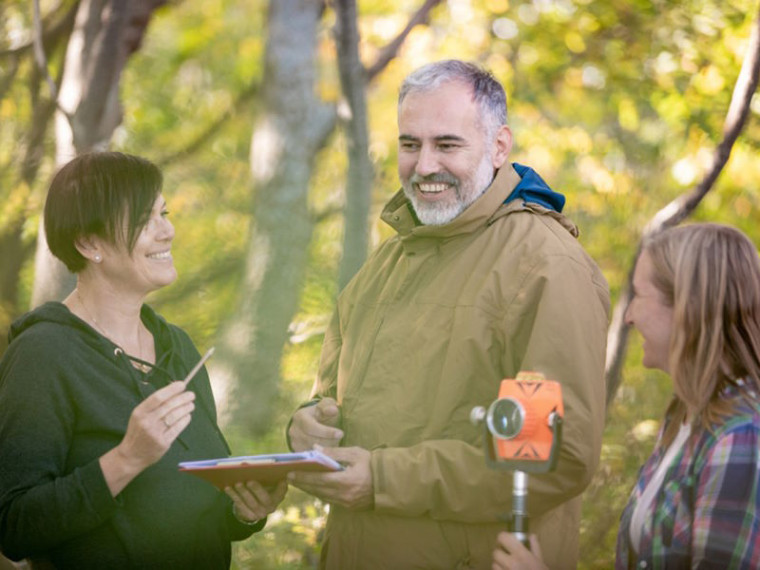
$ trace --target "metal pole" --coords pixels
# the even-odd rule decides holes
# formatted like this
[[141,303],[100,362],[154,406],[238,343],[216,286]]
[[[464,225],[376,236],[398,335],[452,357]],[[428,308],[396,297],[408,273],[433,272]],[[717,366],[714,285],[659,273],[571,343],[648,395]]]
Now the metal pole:
[[518,470],[513,473],[513,489],[511,531],[520,542],[526,546],[529,546],[529,540],[528,536],[529,532],[528,524],[527,501],[527,473]]

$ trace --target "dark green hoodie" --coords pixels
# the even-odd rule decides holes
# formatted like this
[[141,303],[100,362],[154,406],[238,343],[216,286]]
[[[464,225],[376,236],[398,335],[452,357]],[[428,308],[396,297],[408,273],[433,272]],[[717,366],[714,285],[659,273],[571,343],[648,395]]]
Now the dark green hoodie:
[[182,379],[201,357],[186,333],[167,322],[146,305],[140,316],[155,338],[157,364],[147,375],[134,368],[122,351],[59,303],[49,303],[19,318],[11,327],[9,347],[0,364],[0,550],[12,560],[42,558],[59,568],[140,568],[229,568],[231,540],[243,539],[264,525],[244,526],[233,518],[230,500],[210,484],[177,470],[178,462],[228,456],[230,450],[216,424],[216,410],[207,373],[203,368],[188,387],[196,392],[196,406],[191,422],[161,460],[136,477],[116,498],[111,497],[97,459],[118,444],[124,436],[131,412],[143,399],[172,380]]

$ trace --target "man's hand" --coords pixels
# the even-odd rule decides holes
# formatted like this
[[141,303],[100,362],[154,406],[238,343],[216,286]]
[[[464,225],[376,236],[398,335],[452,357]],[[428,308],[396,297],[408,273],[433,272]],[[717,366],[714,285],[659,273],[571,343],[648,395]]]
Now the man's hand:
[[292,472],[288,476],[289,483],[314,496],[328,503],[339,505],[352,510],[370,509],[374,503],[374,491],[370,461],[372,453],[360,447],[338,448],[323,448],[315,446],[318,450],[331,457],[345,466],[343,471],[327,473]]
[[312,449],[316,445],[328,447],[337,447],[343,437],[343,432],[338,427],[340,420],[340,411],[336,401],[332,398],[324,398],[316,404],[302,408],[295,412],[288,433],[293,451],[303,451]]

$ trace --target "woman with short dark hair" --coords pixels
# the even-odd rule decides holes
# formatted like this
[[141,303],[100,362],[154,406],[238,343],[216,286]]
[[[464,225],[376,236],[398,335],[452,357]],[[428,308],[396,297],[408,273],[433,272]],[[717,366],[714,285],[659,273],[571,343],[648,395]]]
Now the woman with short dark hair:
[[226,490],[226,495],[201,479],[178,471],[178,462],[228,456],[229,448],[217,425],[215,404],[205,367],[186,385],[181,381],[201,358],[186,332],[168,323],[143,302],[147,294],[173,282],[177,276],[171,253],[174,232],[161,191],[163,177],[157,167],[145,159],[115,152],[101,152],[79,156],[60,169],[51,183],[45,207],[45,231],[51,252],[77,274],[77,288],[61,303],[48,303],[16,320],[10,329],[10,344],[0,364],[0,550],[12,560],[28,559],[58,568],[172,568],[227,569],[231,561],[230,541],[242,539],[261,529],[286,492],[285,482],[270,491],[252,481]]
[[113,245],[122,242],[131,254],[140,231],[148,222],[152,208],[162,189],[163,176],[159,168],[145,158],[114,152],[83,154],[62,167],[54,177],[45,205],[44,217],[46,237],[51,252],[65,264],[71,272],[78,273],[85,268],[88,260],[79,250],[79,240],[87,236],[96,236]]

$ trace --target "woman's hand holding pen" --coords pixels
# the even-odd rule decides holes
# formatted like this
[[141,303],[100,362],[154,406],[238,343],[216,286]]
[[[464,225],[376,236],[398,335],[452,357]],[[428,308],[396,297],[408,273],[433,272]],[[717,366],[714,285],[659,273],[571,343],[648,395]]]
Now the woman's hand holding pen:
[[135,477],[146,468],[160,460],[180,433],[189,425],[194,407],[195,393],[188,390],[183,382],[174,382],[158,390],[138,405],[131,414],[126,433],[120,444],[100,458],[101,469],[114,498]]
[[132,412],[124,438],[118,447],[127,459],[134,462],[143,469],[156,462],[164,455],[178,435],[185,429],[190,422],[194,406],[195,393],[185,389],[183,382],[174,382],[158,390],[138,405]]

